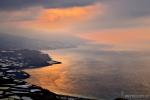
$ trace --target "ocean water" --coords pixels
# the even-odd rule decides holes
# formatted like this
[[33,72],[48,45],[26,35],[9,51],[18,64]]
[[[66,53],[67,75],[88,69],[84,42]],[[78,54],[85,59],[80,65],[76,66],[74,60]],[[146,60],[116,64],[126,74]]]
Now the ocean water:
[[52,65],[54,66],[49,66],[41,68],[26,70],[31,76],[27,81],[33,84],[35,84],[54,92],[60,94],[88,97],[95,98],[110,100],[114,99],[112,98],[120,97],[122,93],[130,95],[132,94],[145,95],[149,95],[150,93],[150,55],[149,51],[143,50],[128,50],[112,49],[112,47],[107,46],[103,46],[96,44],[91,44],[87,45],[81,46],[75,48],[71,48],[55,50],[48,50],[42,51],[49,54],[54,60],[61,61],[62,63],[63,64]]

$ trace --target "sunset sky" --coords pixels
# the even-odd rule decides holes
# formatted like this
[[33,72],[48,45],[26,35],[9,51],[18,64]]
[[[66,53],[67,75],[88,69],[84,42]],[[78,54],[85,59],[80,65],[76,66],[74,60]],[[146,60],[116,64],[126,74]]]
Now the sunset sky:
[[149,49],[150,37],[150,0],[0,0],[0,33],[5,33],[14,34],[32,37],[51,37],[55,35],[58,36],[66,36],[76,37],[82,40],[89,40],[101,44],[111,45],[115,48],[121,48],[123,49],[128,48],[145,49]]

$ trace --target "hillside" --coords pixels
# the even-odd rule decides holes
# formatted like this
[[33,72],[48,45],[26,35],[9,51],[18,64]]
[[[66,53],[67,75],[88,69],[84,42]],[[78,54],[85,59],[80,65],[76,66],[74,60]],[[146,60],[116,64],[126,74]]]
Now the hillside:
[[39,36],[37,39],[37,36],[30,38],[32,37],[25,37],[17,35],[13,35],[9,34],[0,33],[0,49],[33,49],[37,50],[42,49],[53,49],[68,48],[72,48],[84,43],[84,41],[79,41],[81,40],[75,37],[66,37],[68,36],[64,37],[59,36],[57,37],[48,37],[47,39],[43,38],[39,38]]

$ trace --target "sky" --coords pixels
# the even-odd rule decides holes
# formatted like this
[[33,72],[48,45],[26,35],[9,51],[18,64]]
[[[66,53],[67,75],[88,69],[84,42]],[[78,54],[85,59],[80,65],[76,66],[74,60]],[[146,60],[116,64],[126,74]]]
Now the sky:
[[80,38],[78,39],[91,41],[94,43],[104,44],[114,46],[114,48],[129,49],[149,49],[150,37],[150,8],[149,3],[150,5],[150,0],[0,0],[0,33],[4,33],[15,34],[23,36],[41,38],[45,38],[61,36],[66,36],[66,38],[73,37]]

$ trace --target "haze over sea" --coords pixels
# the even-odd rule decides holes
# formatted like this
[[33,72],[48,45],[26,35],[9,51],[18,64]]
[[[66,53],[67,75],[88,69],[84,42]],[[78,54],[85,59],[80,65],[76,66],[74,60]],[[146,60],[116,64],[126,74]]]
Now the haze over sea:
[[149,51],[145,50],[136,50],[127,48],[129,49],[127,50],[115,49],[110,46],[97,44],[95,43],[90,43],[90,44],[73,48],[54,50],[47,50],[43,52],[47,53],[54,59],[62,62],[62,64],[44,67],[42,68],[27,70],[27,72],[31,74],[31,78],[28,81],[31,83],[39,85],[52,91],[57,93],[77,96],[81,96],[99,98],[107,99],[107,100],[118,97],[122,94],[120,93],[123,92],[126,94],[137,94],[146,95],[150,94],[150,78],[149,80],[150,72],[150,55]]

